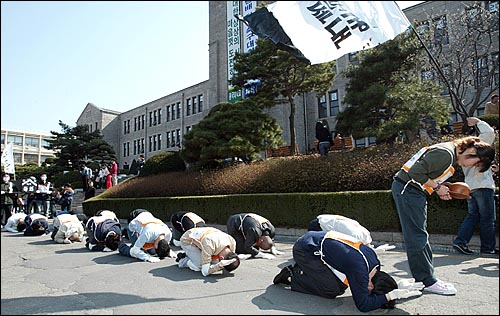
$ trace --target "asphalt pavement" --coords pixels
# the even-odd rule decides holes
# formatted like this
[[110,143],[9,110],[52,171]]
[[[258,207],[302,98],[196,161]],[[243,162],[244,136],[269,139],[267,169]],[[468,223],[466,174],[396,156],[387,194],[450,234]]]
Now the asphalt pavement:
[[[395,309],[389,310],[380,309],[366,313],[360,312],[355,306],[349,290],[334,300],[290,291],[289,287],[272,284],[273,277],[285,266],[293,262],[291,250],[293,243],[300,231],[291,232],[278,229],[277,248],[285,253],[273,260],[261,259],[250,259],[242,262],[239,268],[230,273],[222,273],[203,277],[201,273],[179,268],[173,258],[166,258],[158,263],[149,263],[122,256],[116,252],[89,252],[82,243],[57,244],[50,239],[50,235],[28,237],[20,233],[1,232],[1,315],[97,315],[146,314],[233,315],[274,314],[302,315],[352,315],[356,314],[383,315],[499,315],[499,258],[462,255],[433,244],[435,272],[438,278],[453,283],[459,292],[454,296],[444,296],[425,293],[418,297],[398,301]],[[391,237],[398,248],[379,254],[383,269],[397,280],[410,277],[405,253],[398,242],[397,235]],[[382,242],[376,238],[386,239],[388,233],[372,234],[375,244]]]

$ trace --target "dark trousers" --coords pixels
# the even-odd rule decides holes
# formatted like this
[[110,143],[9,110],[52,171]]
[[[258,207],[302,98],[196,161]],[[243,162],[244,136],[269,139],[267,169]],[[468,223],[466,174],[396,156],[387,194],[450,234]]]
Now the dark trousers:
[[315,295],[327,298],[333,298],[343,294],[347,286],[342,283],[328,267],[327,265],[322,262],[319,255],[313,256],[303,250],[300,242],[296,242],[293,247],[293,257],[296,263],[293,269],[293,275],[291,279],[291,290],[303,293]]
[[1,207],[1,224],[4,225],[7,223],[7,219],[13,214],[11,214],[13,207],[13,205],[11,204],[2,204]]

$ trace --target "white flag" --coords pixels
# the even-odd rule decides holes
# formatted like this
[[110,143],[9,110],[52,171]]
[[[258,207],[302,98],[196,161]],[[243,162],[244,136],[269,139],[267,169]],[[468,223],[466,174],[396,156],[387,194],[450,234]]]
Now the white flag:
[[15,174],[15,168],[13,154],[13,142],[9,142],[5,147],[1,157],[1,163],[4,168],[4,172],[7,173],[11,174]]
[[374,47],[395,37],[406,30],[411,25],[407,18],[394,1],[277,1],[266,7],[277,20],[296,48],[313,64],[328,62],[337,59],[346,54]]

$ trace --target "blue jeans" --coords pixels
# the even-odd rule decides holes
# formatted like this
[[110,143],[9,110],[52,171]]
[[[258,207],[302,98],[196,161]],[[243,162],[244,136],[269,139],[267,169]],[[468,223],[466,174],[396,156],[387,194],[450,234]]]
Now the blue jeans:
[[331,145],[330,142],[320,142],[318,145],[319,152],[321,156],[327,156],[328,154],[329,149]]
[[396,206],[400,221],[409,265],[412,275],[416,282],[421,282],[426,286],[432,286],[437,280],[434,275],[433,258],[432,250],[429,243],[428,234],[426,230],[427,224],[427,197],[424,192],[410,185],[405,185],[397,181],[393,181],[392,186],[392,195]]
[[467,201],[468,207],[467,214],[458,231],[453,243],[460,246],[467,246],[473,236],[475,228],[479,223],[480,231],[480,241],[481,243],[480,252],[488,252],[494,250],[496,245],[495,228],[496,213],[495,209],[494,190],[483,188],[470,193],[473,198]]

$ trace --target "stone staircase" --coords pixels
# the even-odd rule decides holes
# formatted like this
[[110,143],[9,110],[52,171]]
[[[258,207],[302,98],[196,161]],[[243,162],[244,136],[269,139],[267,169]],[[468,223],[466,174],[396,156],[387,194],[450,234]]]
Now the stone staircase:
[[[82,204],[84,200],[84,192],[80,189],[76,189],[73,196],[72,211],[75,213],[83,213],[83,209]],[[96,189],[96,196],[105,191],[105,189]]]

